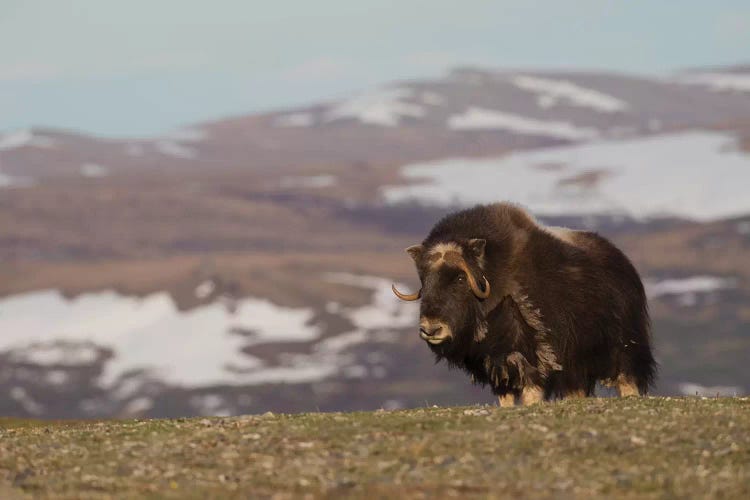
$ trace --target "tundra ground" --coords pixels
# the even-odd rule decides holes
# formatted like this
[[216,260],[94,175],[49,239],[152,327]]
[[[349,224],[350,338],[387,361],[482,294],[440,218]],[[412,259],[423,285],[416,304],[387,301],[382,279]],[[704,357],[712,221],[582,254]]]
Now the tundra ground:
[[347,413],[245,416],[232,418],[82,422],[52,422],[0,419],[0,495],[4,498],[24,497],[59,498],[157,497],[192,498],[332,496],[392,498],[398,496],[478,497],[487,498],[540,497],[626,497],[630,498],[701,497],[750,498],[750,398],[652,398],[598,399],[590,398],[506,409],[484,406]]

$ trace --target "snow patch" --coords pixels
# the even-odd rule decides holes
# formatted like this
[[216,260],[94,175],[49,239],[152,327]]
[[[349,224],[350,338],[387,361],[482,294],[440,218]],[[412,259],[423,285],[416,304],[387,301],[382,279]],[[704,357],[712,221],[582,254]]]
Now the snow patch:
[[[388,203],[417,202],[430,205],[449,206],[463,206],[507,200],[520,203],[539,215],[563,215],[618,214],[644,218],[667,215],[684,217],[704,221],[750,213],[750,201],[746,186],[750,185],[750,157],[737,150],[735,137],[724,133],[701,131],[692,131],[617,141],[608,141],[519,152],[500,157],[480,159],[450,159],[404,166],[401,170],[402,176],[416,184],[383,187],[382,194]],[[548,169],[540,166],[555,164],[560,168]]]
[[[237,299],[228,304],[221,300],[186,311],[179,311],[168,293],[156,293],[142,298],[122,296],[110,291],[84,294],[70,300],[53,290],[22,294],[0,299],[0,352],[13,361],[51,367],[59,372],[58,366],[102,369],[97,384],[115,399],[125,404],[123,412],[135,414],[148,410],[145,397],[154,397],[153,388],[165,384],[179,387],[204,388],[226,385],[236,386],[275,383],[299,384],[317,382],[337,375],[359,376],[364,365],[373,377],[386,376],[382,356],[358,356],[350,351],[353,347],[370,342],[382,343],[396,341],[397,329],[415,326],[418,306],[393,300],[388,279],[334,272],[324,277],[329,281],[372,291],[371,301],[361,306],[336,306],[335,313],[349,319],[353,326],[351,330],[313,343],[309,352],[284,354],[277,364],[246,354],[249,348],[260,343],[311,342],[320,338],[320,327],[313,323],[316,314],[312,309],[281,307],[262,299]],[[194,403],[212,414],[222,414],[233,410],[208,398]],[[197,285],[198,294],[203,296],[216,284],[209,280]],[[98,403],[93,401],[90,410],[95,411]],[[45,310],[43,318],[37,313]]]
[[98,178],[107,176],[109,172],[107,168],[101,165],[94,163],[83,163],[80,168],[80,172],[82,176],[92,178]]
[[275,118],[272,124],[277,127],[308,127],[315,124],[315,117],[310,113],[292,113],[290,114],[282,115]]
[[433,106],[438,106],[444,104],[445,100],[441,95],[434,92],[427,91],[423,91],[420,95],[420,100],[425,104]]
[[0,151],[5,151],[25,147],[31,147],[48,148],[52,147],[57,143],[53,139],[35,134],[30,129],[26,129],[8,133],[0,136]]
[[301,356],[294,360],[292,366],[282,366],[268,367],[249,373],[243,375],[242,382],[245,385],[256,385],[272,383],[277,383],[296,384],[317,382],[325,379],[337,374],[339,370],[339,366],[335,364],[328,364],[310,356]]
[[366,331],[389,330],[404,328],[414,326],[418,308],[416,304],[395,300],[391,288],[391,281],[380,277],[358,275],[347,273],[328,273],[325,278],[328,282],[372,290],[373,294],[371,304],[355,308],[343,308],[344,315],[351,320],[357,329]]
[[123,409],[123,413],[127,415],[139,415],[151,409],[154,403],[152,399],[148,397],[138,397],[128,402]]
[[651,298],[655,298],[663,296],[703,293],[708,293],[736,287],[734,279],[721,278],[713,276],[693,276],[693,277],[678,279],[669,279],[657,281],[651,280],[644,280],[644,285],[647,295]]
[[12,176],[6,175],[0,172],[0,188],[19,188],[32,186],[34,183],[33,179],[26,177]]
[[404,101],[405,99],[413,97],[414,91],[408,88],[384,88],[370,93],[362,94],[340,102],[329,109],[324,120],[328,122],[346,118],[352,118],[366,124],[385,126],[398,126],[402,117],[420,118],[425,114],[424,108],[420,105]]
[[44,411],[44,407],[33,399],[24,388],[17,386],[10,389],[10,397],[21,405],[24,410],[33,415],[39,415]]
[[360,365],[352,365],[344,368],[343,373],[344,377],[354,379],[361,379],[367,377],[368,370],[366,366]]
[[559,121],[544,121],[504,112],[476,107],[470,107],[464,113],[448,117],[448,128],[455,130],[502,130],[525,135],[537,135],[546,136],[569,140],[584,140],[593,139],[601,135],[597,129],[577,127],[569,122]]
[[[390,288],[390,280],[382,278],[344,273],[329,273],[323,276],[329,282],[366,289],[373,292],[371,301],[363,306],[351,307],[336,304],[335,313],[349,319],[354,326],[353,330],[322,340],[315,345],[311,354],[294,354],[289,356],[296,366],[307,365],[319,379],[339,374],[349,378],[363,377],[367,372],[376,377],[386,376],[386,370],[381,366],[373,366],[371,373],[367,368],[357,361],[356,356],[348,352],[353,347],[367,343],[392,343],[398,338],[396,330],[414,326],[417,320],[418,305],[405,303],[394,300]],[[366,356],[367,363],[383,362],[379,357]]]
[[306,176],[288,176],[281,178],[279,186],[284,189],[293,188],[313,188],[313,189],[329,187],[334,185],[338,182],[336,176],[325,174],[320,175]]
[[682,383],[677,387],[681,394],[689,396],[716,397],[714,396],[740,396],[744,394],[743,388],[739,386],[705,386],[694,383]]
[[133,396],[144,390],[146,384],[143,379],[136,376],[121,379],[116,385],[116,387],[110,388],[110,393],[117,399],[123,400]]
[[[313,317],[311,309],[281,307],[263,299],[244,299],[236,302],[236,308],[232,310],[219,303],[208,304],[189,311],[179,311],[167,293],[156,293],[143,298],[125,297],[112,292],[89,293],[68,301],[56,291],[43,291],[12,296],[0,300],[0,352],[8,352],[12,359],[22,359],[41,364],[90,364],[98,354],[97,346],[111,350],[114,357],[105,360],[100,385],[105,388],[116,387],[123,374],[140,370],[157,379],[174,385],[195,387],[228,384],[236,385],[296,380],[322,376],[328,367],[286,367],[282,370],[266,369],[259,359],[243,354],[242,349],[257,342],[309,341],[318,338],[321,329],[309,324]],[[89,346],[89,350],[72,350],[60,347],[77,344],[79,348]],[[240,334],[238,330],[254,332],[251,338]]]
[[200,395],[192,396],[189,401],[191,406],[193,406],[201,416],[228,416],[233,413],[226,403],[225,398],[219,394],[204,394]]
[[195,297],[199,299],[205,299],[211,295],[215,291],[216,285],[213,280],[206,280],[200,284],[195,288],[194,293]]
[[367,342],[370,338],[367,332],[362,330],[358,330],[327,338],[317,344],[316,348],[322,351],[336,353],[342,352],[353,346]]
[[397,410],[405,408],[405,404],[402,401],[398,400],[390,399],[392,400],[387,400],[383,403],[382,408],[385,410],[390,411]]
[[705,73],[691,74],[678,78],[679,83],[691,85],[699,85],[708,87],[711,91],[720,92],[750,92],[750,73],[732,73],[709,72]]
[[155,149],[161,154],[182,159],[194,159],[197,155],[196,150],[187,146],[178,143],[178,142],[167,140],[161,140],[154,143]]
[[511,78],[511,82],[517,87],[537,94],[537,104],[544,109],[564,103],[574,106],[592,109],[599,112],[606,113],[622,112],[628,108],[628,104],[621,100],[601,92],[581,86],[566,80],[553,79],[522,75]]
[[68,382],[69,378],[68,374],[62,370],[53,370],[48,372],[45,376],[45,380],[49,383],[53,385],[63,385]]
[[[194,128],[183,128],[162,136],[155,140],[153,144],[156,151],[164,155],[182,159],[193,159],[197,157],[197,150],[193,147],[188,146],[182,143],[195,143],[204,140],[208,135],[205,130]],[[140,156],[143,152],[136,149],[134,156]]]
[[93,364],[99,358],[100,352],[96,345],[88,342],[69,342],[46,339],[40,342],[32,342],[21,348],[12,349],[9,356],[12,361],[18,363],[25,363],[43,366],[76,366]]

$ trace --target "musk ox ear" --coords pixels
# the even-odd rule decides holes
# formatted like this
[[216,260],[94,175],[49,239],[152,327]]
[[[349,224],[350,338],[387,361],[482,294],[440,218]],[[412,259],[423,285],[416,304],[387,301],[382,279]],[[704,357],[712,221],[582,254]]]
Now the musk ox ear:
[[420,244],[414,245],[407,248],[405,250],[412,258],[417,264],[419,263],[423,254],[424,250],[424,246]]
[[476,238],[468,240],[468,245],[470,250],[474,256],[478,259],[480,259],[484,257],[486,243],[485,239]]

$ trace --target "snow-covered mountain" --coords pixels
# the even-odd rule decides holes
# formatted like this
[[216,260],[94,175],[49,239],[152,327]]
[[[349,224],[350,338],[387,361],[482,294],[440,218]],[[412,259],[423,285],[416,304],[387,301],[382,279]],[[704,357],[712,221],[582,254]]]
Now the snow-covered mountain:
[[[750,94],[747,83],[750,73],[743,70],[682,73],[661,77],[582,72],[494,71],[464,67],[435,80],[398,82],[338,100],[285,111],[245,116],[200,124],[161,137],[106,140],[50,130],[16,131],[0,137],[0,153],[6,175],[42,176],[81,173],[81,166],[87,163],[102,165],[112,172],[126,172],[141,168],[188,168],[287,167],[365,162],[375,165],[437,159],[449,156],[482,156],[514,150],[591,141],[627,138],[695,129],[726,129],[747,132],[750,113]],[[54,165],[44,160],[55,158]]]
[[401,249],[419,240],[434,220],[453,207],[503,199],[521,203],[549,222],[600,230],[625,249],[645,278],[654,317],[657,351],[662,368],[660,392],[675,393],[727,386],[737,393],[750,390],[745,360],[750,354],[750,198],[745,193],[750,182],[750,69],[739,67],[685,72],[661,77],[582,72],[458,69],[436,80],[399,82],[349,97],[299,108],[201,123],[160,137],[107,139],[41,128],[0,134],[0,394],[0,414],[68,417],[247,413],[255,411],[378,408],[491,400],[487,394],[470,387],[463,376],[436,366],[416,334],[415,305],[397,302],[388,289],[393,279],[415,287],[414,269]]

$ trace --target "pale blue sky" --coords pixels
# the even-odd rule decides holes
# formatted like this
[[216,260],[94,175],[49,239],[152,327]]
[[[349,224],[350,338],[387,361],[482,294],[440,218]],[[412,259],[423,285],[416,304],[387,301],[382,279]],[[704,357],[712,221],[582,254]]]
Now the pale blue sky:
[[497,0],[429,1],[314,0],[237,1],[139,0],[0,0],[0,131],[35,125],[69,128],[101,135],[143,135],[160,133],[186,123],[299,104],[334,97],[393,79],[432,76],[460,64],[534,68],[562,67],[662,74],[686,67],[750,62],[750,1],[722,1],[590,0],[568,1]]

